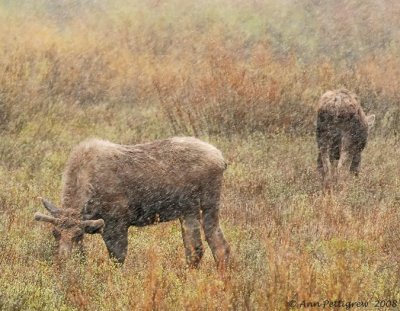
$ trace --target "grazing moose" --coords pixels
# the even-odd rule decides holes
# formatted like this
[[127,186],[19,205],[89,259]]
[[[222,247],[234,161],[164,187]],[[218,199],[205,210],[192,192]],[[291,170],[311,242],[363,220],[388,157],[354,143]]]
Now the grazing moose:
[[320,100],[318,109],[316,134],[319,151],[318,156],[317,165],[323,179],[323,184],[324,190],[331,188],[333,182],[341,172],[349,170],[352,173],[357,176],[359,172],[361,159],[361,152],[365,148],[367,141],[369,129],[373,126],[375,119],[375,115],[366,116],[361,107],[357,96],[353,93],[345,89],[339,89],[341,90],[329,91],[322,95]]
[[129,226],[144,226],[179,219],[181,224],[187,262],[190,267],[198,267],[204,252],[201,237],[201,225],[218,267],[222,270],[228,263],[230,249],[219,224],[219,201],[224,172],[226,164],[220,151],[211,145],[191,137],[174,137],[174,138],[135,145],[120,145],[100,140],[91,140],[81,143],[73,150],[63,176],[62,208],[58,208],[46,200],[42,199],[45,207],[52,216],[35,213],[35,220],[48,222],[54,225],[53,232],[58,243],[58,252],[60,256],[69,256],[74,246],[82,246],[82,241],[85,233],[101,233],[110,256],[120,263],[124,262],[127,252]]

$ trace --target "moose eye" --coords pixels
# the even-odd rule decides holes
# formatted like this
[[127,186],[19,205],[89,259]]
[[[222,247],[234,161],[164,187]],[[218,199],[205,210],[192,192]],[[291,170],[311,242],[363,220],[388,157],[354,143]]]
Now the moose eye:
[[52,232],[55,239],[58,240],[61,238],[61,234],[58,230],[54,229]]
[[76,230],[73,235],[73,240],[77,242],[81,240],[83,238],[84,232],[81,230]]

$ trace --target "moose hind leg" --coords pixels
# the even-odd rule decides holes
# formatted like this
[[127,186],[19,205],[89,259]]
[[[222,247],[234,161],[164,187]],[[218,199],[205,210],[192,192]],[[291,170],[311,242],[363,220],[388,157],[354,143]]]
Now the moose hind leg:
[[201,227],[200,223],[199,216],[189,215],[191,216],[186,216],[180,219],[182,231],[182,234],[185,250],[186,261],[190,268],[198,268],[199,264],[204,253],[204,250],[201,238]]
[[317,121],[316,136],[318,148],[319,150],[317,164],[318,162],[318,168],[322,174],[323,192],[331,190],[332,186],[332,178],[333,172],[331,171],[336,169],[332,168],[331,161],[331,148],[337,133],[336,129],[333,126],[335,117],[329,111],[323,110],[318,111]]
[[354,152],[354,149],[351,136],[347,134],[343,136],[342,141],[340,155],[339,163],[338,164],[338,168],[339,174],[343,175],[349,171]]
[[334,173],[335,168],[332,167],[330,159],[330,155],[329,148],[327,147],[321,147],[319,151],[319,161],[321,162],[322,166],[322,171],[323,187],[324,191],[329,190],[332,186],[333,179],[333,175],[335,175],[335,171]]
[[117,262],[123,264],[125,260],[127,252],[128,238],[128,228],[125,224],[115,223],[106,223],[103,233],[103,238],[109,253],[110,257]]
[[211,249],[215,261],[219,270],[225,270],[229,262],[230,248],[224,236],[219,224],[219,219],[218,210],[215,208],[211,208],[203,210],[202,217],[203,227],[206,239]]
[[321,176],[325,175],[324,174],[323,165],[322,161],[321,152],[318,152],[317,163],[317,169]]

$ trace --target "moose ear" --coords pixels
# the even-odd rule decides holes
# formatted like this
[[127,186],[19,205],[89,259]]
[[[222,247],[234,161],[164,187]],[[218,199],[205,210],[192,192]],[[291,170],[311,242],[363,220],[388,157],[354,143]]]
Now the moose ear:
[[96,220],[86,220],[82,222],[82,223],[85,233],[93,234],[98,233],[102,233],[102,230],[105,224],[104,220],[103,219],[100,219]]
[[371,114],[373,115],[369,115],[366,117],[368,125],[368,128],[372,128],[374,126],[375,120],[375,114]]
[[39,197],[39,198],[42,202],[44,206],[53,216],[58,217],[61,212],[61,210],[57,208],[54,204],[47,200],[43,198]]

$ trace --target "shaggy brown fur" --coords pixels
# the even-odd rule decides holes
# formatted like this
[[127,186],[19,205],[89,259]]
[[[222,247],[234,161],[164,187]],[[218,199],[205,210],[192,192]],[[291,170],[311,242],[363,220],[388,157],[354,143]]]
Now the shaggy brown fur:
[[[70,223],[63,227],[55,222],[55,229],[60,240],[67,240],[66,253],[68,254],[74,242],[82,241],[83,233],[94,233],[101,232],[110,255],[119,262],[124,262],[127,253],[128,233],[129,226],[145,226],[161,222],[180,219],[187,261],[190,266],[197,267],[204,252],[201,237],[200,229],[202,224],[206,239],[219,267],[224,267],[227,263],[229,255],[229,247],[219,226],[219,201],[223,176],[226,165],[220,151],[211,145],[191,137],[177,137],[133,146],[114,144],[108,141],[90,140],[80,144],[73,150],[63,175],[62,208],[58,209],[45,201],[45,206],[52,214],[55,220],[63,219],[63,223]],[[101,223],[87,223],[83,227],[80,222],[102,220],[105,227],[100,229]],[[45,215],[38,215],[39,220],[44,220]]]
[[323,178],[324,189],[331,187],[333,181],[337,179],[337,171],[341,172],[349,169],[353,174],[358,175],[360,167],[361,157],[361,152],[365,148],[367,141],[369,128],[373,125],[375,119],[375,115],[366,116],[361,107],[357,96],[353,93],[345,89],[339,89],[341,90],[329,91],[323,94],[319,102],[316,135],[319,150],[317,164]]

